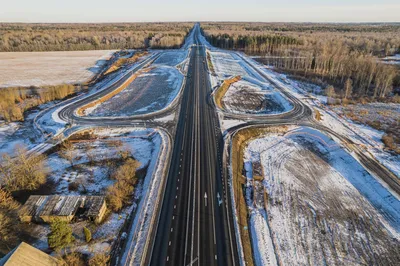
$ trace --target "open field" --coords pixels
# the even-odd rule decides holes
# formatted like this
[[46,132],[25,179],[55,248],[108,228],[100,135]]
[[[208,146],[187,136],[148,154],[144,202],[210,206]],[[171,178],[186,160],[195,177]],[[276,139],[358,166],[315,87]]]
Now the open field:
[[256,265],[320,265],[325,263],[329,265],[341,265],[345,264],[358,265],[396,265],[399,259],[400,200],[394,196],[373,177],[367,173],[359,163],[332,140],[318,131],[308,128],[293,127],[286,133],[269,133],[260,138],[250,141],[246,149],[244,159],[247,181],[245,188],[246,201],[250,215],[250,229],[255,262]]
[[253,79],[246,78],[232,84],[231,85],[222,99],[222,104],[228,112],[243,114],[273,114],[285,112],[292,108],[285,98],[282,97],[279,91],[275,90],[274,87],[269,84],[259,82]]
[[100,71],[103,64],[109,59],[113,52],[110,50],[99,50],[95,51],[79,51],[57,52],[6,52],[0,53],[0,87],[25,86],[32,86],[55,85],[66,83],[80,83],[89,80],[92,76]]
[[[333,110],[340,115],[345,117],[357,123],[367,125],[378,130],[385,132],[385,134],[391,138],[390,142],[385,142],[387,148],[394,151],[398,154],[400,154],[400,104],[388,103],[369,103],[367,104],[361,104],[342,106],[332,106]],[[377,139],[378,142],[381,139]]]
[[99,117],[104,116],[125,116],[148,113],[160,110],[164,108],[176,98],[183,81],[183,76],[176,68],[164,66],[159,66],[152,69],[148,72],[140,75],[128,85],[129,86],[108,100],[100,104],[89,113],[90,116],[95,116]]
[[176,51],[171,51],[163,52],[159,58],[153,63],[156,64],[161,64],[169,66],[175,66],[181,63],[186,59],[188,55],[188,51],[186,50],[174,50]]

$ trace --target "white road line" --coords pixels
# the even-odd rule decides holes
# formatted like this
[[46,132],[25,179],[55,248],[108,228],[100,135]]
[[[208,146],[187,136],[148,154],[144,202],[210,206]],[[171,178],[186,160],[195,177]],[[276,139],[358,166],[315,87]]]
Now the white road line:
[[[187,215],[185,241],[185,248],[184,265],[186,265],[186,255],[188,251],[188,244],[189,228],[190,214],[189,216],[190,210],[190,203],[192,200],[192,193],[191,189],[192,179],[193,157],[193,153],[192,152],[190,160],[189,179],[189,200],[187,210]],[[193,149],[194,143],[194,133],[195,135],[194,129],[191,134],[191,149]]]

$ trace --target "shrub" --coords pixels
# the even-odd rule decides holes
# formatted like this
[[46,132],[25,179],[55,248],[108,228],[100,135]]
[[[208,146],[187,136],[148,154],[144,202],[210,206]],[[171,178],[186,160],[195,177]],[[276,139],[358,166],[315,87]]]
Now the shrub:
[[17,220],[17,211],[20,205],[20,204],[13,199],[10,193],[0,188],[0,252],[4,253],[8,253],[17,243],[18,238],[17,235],[19,224]]
[[69,183],[68,187],[69,191],[77,191],[79,188],[79,183],[75,182],[70,182],[72,183]]
[[382,140],[386,147],[387,147],[392,150],[396,150],[397,148],[397,146],[392,135],[390,134],[385,134],[382,136]]
[[102,266],[107,265],[109,264],[110,256],[103,253],[97,253],[99,254],[95,254],[88,262],[89,266]]
[[132,194],[134,190],[134,185],[136,181],[136,171],[140,164],[139,162],[129,157],[115,172],[112,177],[117,181],[113,186],[108,187],[107,192],[107,203],[111,210],[115,212],[119,211],[126,205],[130,203]]
[[12,191],[23,190],[23,189],[30,190],[37,189],[41,185],[45,183],[47,174],[47,168],[45,167],[45,163],[46,155],[27,155],[26,149],[22,148],[18,148],[16,153],[16,157],[12,158],[8,155],[3,155],[2,167],[0,167],[0,178],[4,183],[5,189],[12,192]]
[[9,217],[7,212],[3,210],[0,210],[0,240],[1,238],[0,245],[0,250],[5,252],[6,253],[10,250],[9,245],[14,242],[15,238],[14,224],[13,223],[12,219]]
[[83,230],[85,237],[86,242],[88,243],[90,242],[92,238],[92,234],[90,230],[86,227],[84,227]]
[[320,114],[319,110],[315,109],[315,118],[318,122],[319,121],[322,119],[321,112]]
[[59,219],[55,219],[51,222],[50,227],[50,231],[51,231],[48,236],[48,241],[49,247],[57,251],[58,251],[67,247],[72,243],[75,239],[72,234],[72,229],[68,223]]
[[82,254],[81,254],[77,252],[71,252],[63,257],[63,266],[84,266],[86,265],[84,260]]
[[0,188],[0,209],[11,210],[15,210],[19,208],[20,206],[20,204],[16,201],[13,198],[9,192]]

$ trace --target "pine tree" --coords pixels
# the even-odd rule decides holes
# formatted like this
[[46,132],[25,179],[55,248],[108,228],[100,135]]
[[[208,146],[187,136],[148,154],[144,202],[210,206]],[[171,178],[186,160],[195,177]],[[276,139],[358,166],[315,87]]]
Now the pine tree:
[[92,237],[91,231],[86,227],[83,227],[83,229],[85,237],[86,242],[89,243],[91,241]]
[[49,247],[57,251],[58,251],[67,247],[72,243],[75,239],[72,234],[72,229],[68,223],[59,219],[55,219],[50,223],[50,228],[51,232],[48,236],[48,241]]

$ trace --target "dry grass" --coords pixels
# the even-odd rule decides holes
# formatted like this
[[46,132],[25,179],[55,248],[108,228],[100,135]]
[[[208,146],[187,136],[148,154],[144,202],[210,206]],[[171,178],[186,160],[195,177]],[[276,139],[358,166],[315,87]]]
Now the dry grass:
[[228,90],[231,84],[232,84],[240,80],[242,78],[239,76],[237,76],[230,79],[225,80],[221,86],[217,90],[214,97],[215,99],[216,104],[220,109],[224,109],[224,107],[222,103],[222,99]]
[[235,206],[238,216],[238,220],[244,253],[244,258],[246,262],[246,265],[254,265],[251,243],[251,237],[250,239],[248,220],[249,216],[247,206],[244,195],[244,186],[246,182],[246,179],[243,175],[243,165],[245,148],[250,141],[263,135],[268,132],[275,132],[282,131],[282,128],[280,129],[272,127],[265,128],[257,127],[246,128],[239,131],[233,136],[232,143],[231,157],[232,163],[232,175],[233,173],[232,181],[236,206]]
[[207,52],[207,60],[209,68],[213,75],[215,75],[215,71],[214,67],[212,63],[211,56],[209,52]]
[[149,53],[145,51],[143,52],[139,52],[135,53],[132,57],[128,58],[120,58],[111,65],[104,73],[104,75],[114,72],[121,68],[121,66],[128,64],[134,63],[138,61],[139,59],[140,58],[148,54]]

